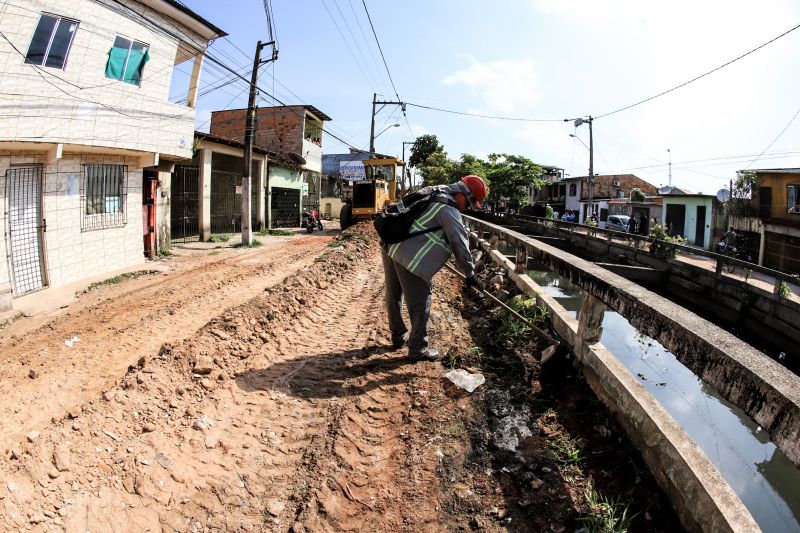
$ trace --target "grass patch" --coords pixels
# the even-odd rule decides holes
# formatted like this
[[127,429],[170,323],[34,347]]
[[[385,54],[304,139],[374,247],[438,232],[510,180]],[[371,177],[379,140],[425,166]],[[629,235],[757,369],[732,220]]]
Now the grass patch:
[[231,247],[235,248],[255,248],[259,247],[263,245],[262,242],[261,242],[257,240],[253,240],[250,244],[246,244],[241,242],[236,244]]
[[223,242],[227,242],[229,241],[231,237],[230,235],[220,234],[215,234],[210,236],[209,241],[210,242],[214,243]]
[[169,257],[173,255],[171,251],[165,248],[160,248],[158,252],[158,255],[162,257]]
[[293,236],[296,234],[291,231],[283,229],[264,229],[259,231],[259,235],[264,236]]
[[459,420],[450,425],[446,430],[445,433],[448,437],[455,439],[460,439],[466,436],[467,433],[466,428],[462,421]]
[[584,444],[581,439],[573,439],[564,435],[559,435],[553,438],[549,438],[546,442],[545,449],[545,455],[554,462],[566,465],[579,465],[583,460],[580,447]]
[[579,519],[585,531],[592,533],[628,533],[631,522],[636,515],[628,515],[629,509],[628,505],[622,503],[618,500],[614,501],[609,500],[590,485],[584,494],[585,500],[590,509],[589,514]]
[[99,289],[100,287],[119,284],[125,281],[138,278],[142,276],[161,273],[159,271],[153,270],[142,270],[122,274],[97,282],[91,284],[83,291],[80,293],[84,293]]
[[[494,333],[494,337],[510,341],[515,344],[520,342],[532,334],[533,330],[525,324],[512,315],[507,313],[502,309],[497,309],[495,312],[500,319],[500,323]],[[508,303],[509,307],[534,324],[538,325],[542,324],[549,318],[549,314],[547,310],[537,306],[534,299],[526,299],[518,295],[511,299]]]

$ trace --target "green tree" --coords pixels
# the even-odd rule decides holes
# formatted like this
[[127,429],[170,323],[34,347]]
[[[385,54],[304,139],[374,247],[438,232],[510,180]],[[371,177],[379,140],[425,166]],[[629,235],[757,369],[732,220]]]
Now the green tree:
[[490,183],[490,192],[489,196],[491,200],[498,200],[502,197],[507,198],[512,205],[517,206],[524,204],[527,199],[527,187],[531,186],[536,189],[541,188],[546,182],[540,177],[543,173],[543,168],[524,156],[504,154],[491,154],[488,159],[486,175]]
[[752,215],[754,210],[751,201],[754,190],[758,187],[759,180],[756,171],[738,171],[737,176],[732,185],[731,198],[726,204],[726,211],[729,216],[745,216]]
[[423,135],[416,138],[411,148],[411,154],[408,160],[408,165],[419,168],[423,165],[432,154],[439,152],[444,154],[444,148],[439,142],[435,135]]
[[423,179],[424,186],[448,184],[452,182],[451,177],[454,173],[454,162],[448,158],[445,152],[433,152],[417,167]]

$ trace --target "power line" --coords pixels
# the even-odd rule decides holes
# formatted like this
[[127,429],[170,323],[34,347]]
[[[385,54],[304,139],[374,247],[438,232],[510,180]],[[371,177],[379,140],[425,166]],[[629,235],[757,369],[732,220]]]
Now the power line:
[[[399,95],[392,77],[384,54],[368,9],[365,0],[361,0],[376,42],[388,76],[396,98],[398,102],[402,101]],[[412,131],[406,115],[405,109],[403,107],[403,115],[410,134],[414,136]]]
[[717,67],[691,79],[669,89],[657,94],[634,103],[604,114],[593,117],[597,119],[603,118],[632,108],[665,95],[701,79],[721,69],[730,65],[772,43],[794,31],[800,28],[800,24],[798,24],[788,30],[753,49]]
[[763,151],[744,168],[749,169],[752,165],[754,163],[760,159],[768,149],[772,147],[791,125],[800,113],[800,108],[798,110],[786,125],[781,131]]
[[351,0],[347,0],[351,11],[353,14],[364,42],[375,67],[376,68],[376,72],[380,72],[380,66],[373,49],[368,39],[361,23],[360,17],[358,16]]
[[[169,29],[158,25],[157,23],[136,11],[131,7],[121,2],[121,0],[110,0],[122,8],[134,14],[140,20],[159,33],[164,33],[174,38],[180,43],[183,39],[174,32]],[[241,74],[210,53],[206,50],[205,57],[210,61],[237,78],[241,79],[247,83],[249,88],[251,82]],[[364,151],[345,141],[324,128],[320,129],[335,139],[354,149]],[[284,106],[288,106],[262,88],[256,86],[256,89],[274,101]],[[291,111],[299,116],[304,116],[299,113]],[[113,10],[122,14],[117,8]],[[112,9],[109,5],[109,9]]]
[[324,0],[320,0],[320,1],[331,19],[338,32],[345,44],[350,54],[353,58],[367,84],[373,84],[378,85],[377,79],[375,78],[373,72],[367,69],[369,72],[372,79],[368,79],[367,75],[359,60],[356,56],[349,42],[345,36],[333,14],[328,7]]
[[526,122],[563,122],[563,119],[546,119],[524,118],[516,117],[498,116],[481,114],[464,112],[440,108],[407,102],[406,105],[419,108],[440,112],[472,117],[490,119]]

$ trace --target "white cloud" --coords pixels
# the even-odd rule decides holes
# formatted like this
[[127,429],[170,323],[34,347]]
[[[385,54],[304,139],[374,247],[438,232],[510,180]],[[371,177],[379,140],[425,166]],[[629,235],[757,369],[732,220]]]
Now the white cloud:
[[539,98],[538,85],[535,62],[531,59],[521,59],[517,60],[509,59],[485,62],[469,57],[471,65],[445,77],[442,81],[445,85],[454,86],[462,85],[468,88],[475,94],[481,97],[488,108],[494,112],[511,113],[526,108],[532,108]]

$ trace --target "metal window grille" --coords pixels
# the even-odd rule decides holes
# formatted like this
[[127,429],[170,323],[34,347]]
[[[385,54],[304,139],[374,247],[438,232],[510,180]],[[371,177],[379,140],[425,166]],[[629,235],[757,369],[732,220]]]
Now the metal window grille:
[[38,167],[11,168],[6,172],[8,197],[8,219],[11,271],[15,295],[21,295],[44,288],[47,283],[43,243],[44,221],[42,215],[42,168]]
[[81,185],[81,202],[82,210],[81,227],[82,231],[124,226],[127,222],[126,206],[127,202],[127,180],[128,174],[127,165],[97,164],[83,164],[82,168]]

